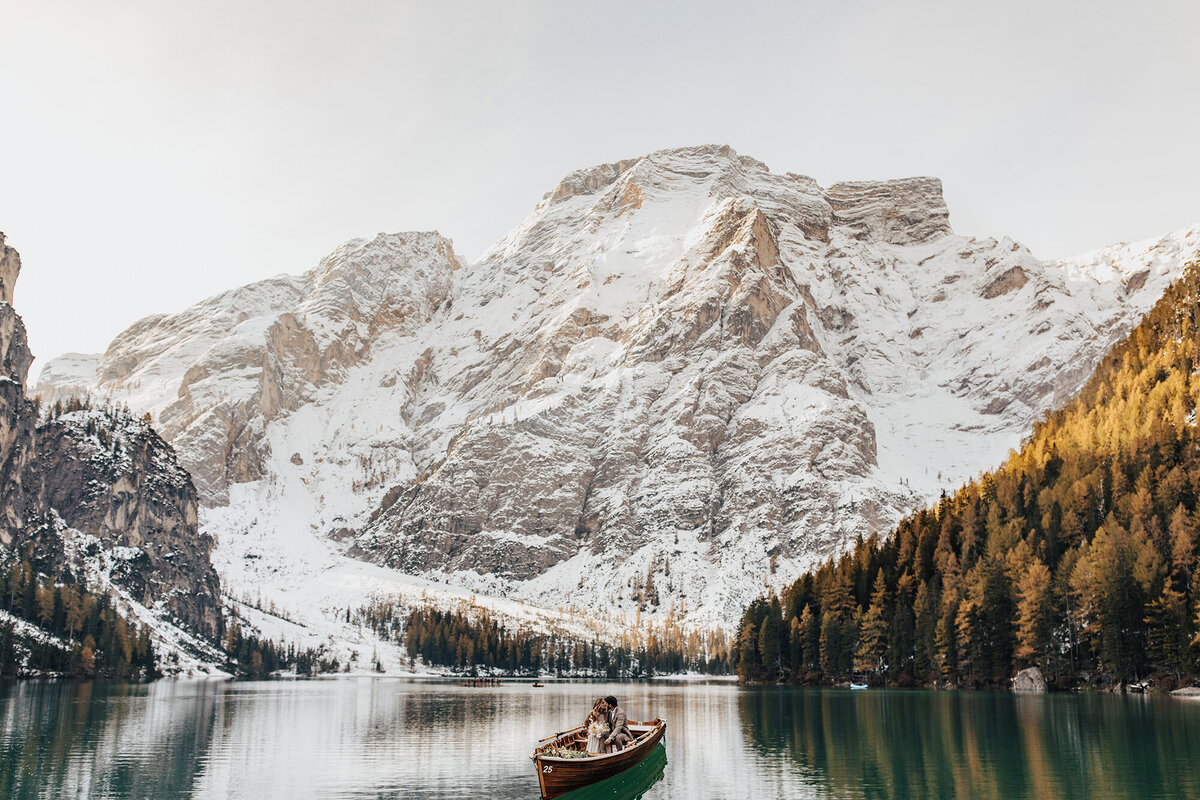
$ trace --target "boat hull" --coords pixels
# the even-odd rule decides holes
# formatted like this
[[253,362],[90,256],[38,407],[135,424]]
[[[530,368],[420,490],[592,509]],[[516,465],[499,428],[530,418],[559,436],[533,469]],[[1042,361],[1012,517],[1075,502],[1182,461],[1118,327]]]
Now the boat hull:
[[[652,723],[630,725],[631,731],[638,734],[636,741],[622,751],[601,756],[573,759],[557,758],[543,755],[536,750],[533,757],[542,797],[546,800],[612,777],[638,764],[647,757],[664,738],[666,727],[665,720],[657,719]],[[583,731],[581,727],[559,734],[551,744],[558,744],[571,741]],[[644,731],[650,735],[641,735]]]

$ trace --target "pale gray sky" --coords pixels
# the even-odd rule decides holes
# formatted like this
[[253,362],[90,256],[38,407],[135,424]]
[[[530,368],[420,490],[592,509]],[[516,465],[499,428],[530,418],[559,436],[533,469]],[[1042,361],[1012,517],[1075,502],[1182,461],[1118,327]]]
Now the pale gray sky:
[[942,178],[956,231],[1018,238],[1044,258],[1068,255],[1118,241],[1150,237],[1200,221],[1200,2],[782,2],[778,3],[406,2],[0,0],[0,224],[26,265],[15,297],[37,356],[103,349],[114,335],[144,313],[177,310],[209,294],[265,276],[305,270],[345,239],[385,231],[438,229],[471,259],[518,222],[566,171],[664,148],[716,142],[820,182],[933,174]]

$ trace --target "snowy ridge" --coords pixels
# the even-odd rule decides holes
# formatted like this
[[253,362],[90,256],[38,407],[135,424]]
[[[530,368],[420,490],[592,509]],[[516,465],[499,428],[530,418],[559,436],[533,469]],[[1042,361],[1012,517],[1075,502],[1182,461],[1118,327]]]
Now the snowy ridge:
[[[398,234],[348,242],[302,277],[273,279],[209,299],[180,314],[143,319],[117,338],[100,360],[91,389],[152,414],[203,492],[202,528],[219,539],[213,557],[229,594],[268,600],[319,636],[367,647],[336,622],[335,610],[356,607],[373,592],[428,593],[448,602],[488,596],[502,615],[573,606],[600,616],[677,613],[696,626],[729,625],[746,601],[862,536],[885,531],[911,509],[1001,461],[1039,415],[1076,392],[1100,356],[1141,317],[1200,246],[1200,226],[1155,241],[1114,247],[1062,262],[1042,262],[1015,241],[956,236],[936,178],[818,186],[810,177],[777,173],[725,146],[666,151],[571,173],[478,262],[466,266],[438,234]],[[74,364],[47,365],[38,390],[53,391],[87,366],[76,356]]]
[[99,354],[66,353],[51,360],[42,368],[39,380],[42,384],[39,394],[43,403],[48,404],[73,397],[84,397],[94,390],[101,358]]

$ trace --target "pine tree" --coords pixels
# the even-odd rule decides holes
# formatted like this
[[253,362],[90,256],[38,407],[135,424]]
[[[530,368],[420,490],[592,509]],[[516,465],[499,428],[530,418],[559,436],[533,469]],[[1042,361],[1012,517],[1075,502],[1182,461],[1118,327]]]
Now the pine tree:
[[47,583],[38,586],[36,594],[37,602],[37,619],[43,627],[49,629],[54,618],[55,594],[53,585]]
[[22,567],[22,582],[23,594],[20,607],[20,614],[27,620],[35,620],[37,612],[37,580],[31,566],[28,562],[23,562]]
[[96,656],[97,643],[91,635],[86,635],[83,640],[78,663],[80,670],[86,675],[90,675],[95,673],[99,666]]
[[804,604],[799,623],[802,637],[801,646],[801,667],[798,671],[806,673],[815,671],[819,668],[820,653],[821,627],[809,604]]
[[1146,617],[1148,654],[1152,665],[1161,672],[1168,672],[1178,679],[1188,668],[1190,660],[1188,649],[1190,644],[1189,625],[1186,597],[1169,583],[1164,586],[1162,593],[1147,607]]
[[79,592],[68,587],[64,591],[65,623],[69,641],[73,641],[76,632],[81,630],[85,617],[85,605]]
[[939,617],[935,627],[935,667],[940,679],[949,681],[956,677],[958,673],[957,640],[955,625],[955,620],[957,616],[957,605],[947,607],[943,615]]
[[1071,577],[1071,588],[1076,597],[1080,616],[1080,627],[1084,641],[1103,672],[1111,678],[1123,681],[1135,676],[1138,665],[1144,615],[1140,588],[1134,576],[1134,557],[1130,538],[1124,528],[1111,520],[1099,529],[1079,560]]
[[862,619],[858,645],[855,653],[854,666],[855,671],[862,674],[880,676],[884,669],[884,657],[887,647],[888,625],[883,613],[886,602],[886,586],[882,571],[876,577],[870,605]]
[[[797,677],[806,672],[804,645],[805,645],[805,628],[801,618],[792,617],[788,626],[789,632],[788,638],[789,648],[789,664],[793,677]],[[804,610],[811,621],[811,612],[806,605]]]
[[1054,607],[1051,589],[1051,576],[1049,570],[1041,560],[1034,557],[1022,571],[1017,584],[1018,603],[1017,608],[1017,647],[1014,655],[1019,663],[1047,667],[1047,655],[1051,647],[1053,626]]
[[918,586],[915,604],[915,625],[913,661],[915,677],[921,680],[926,679],[934,665],[937,648],[936,636],[937,618],[935,596],[926,581],[921,581]]
[[843,625],[838,615],[831,611],[827,611],[822,614],[819,645],[820,667],[826,678],[836,680],[842,676],[840,667],[842,656],[842,651],[845,645],[843,641]]
[[754,624],[748,622],[742,626],[739,634],[737,672],[742,681],[757,680],[761,667],[761,662],[758,651],[758,633]]
[[1172,578],[1178,591],[1187,592],[1191,590],[1194,564],[1194,552],[1193,527],[1190,523],[1189,516],[1183,504],[1179,504],[1172,515],[1168,531],[1171,544],[1171,558]]
[[778,611],[778,603],[772,603],[773,611],[769,611],[762,623],[758,641],[758,650],[764,675],[768,679],[776,679],[782,670],[780,639],[780,632],[782,625]]
[[917,584],[911,571],[905,570],[896,583],[896,594],[894,602],[889,599],[886,605],[891,607],[890,620],[888,627],[886,659],[888,674],[892,680],[898,680],[903,676],[912,677],[914,673],[915,639],[916,635],[915,622],[914,593]]

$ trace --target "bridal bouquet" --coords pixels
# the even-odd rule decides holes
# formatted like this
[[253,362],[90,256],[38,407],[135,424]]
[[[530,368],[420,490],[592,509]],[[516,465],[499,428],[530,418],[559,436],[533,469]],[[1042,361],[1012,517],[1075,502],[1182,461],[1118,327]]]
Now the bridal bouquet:
[[602,737],[609,732],[609,727],[607,723],[600,720],[594,720],[588,727],[589,736]]

